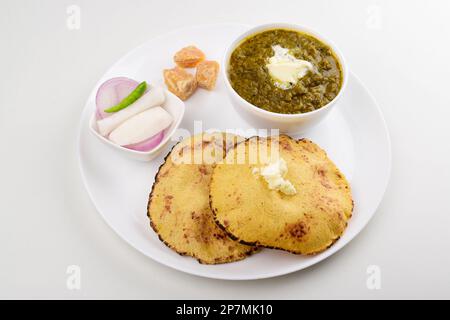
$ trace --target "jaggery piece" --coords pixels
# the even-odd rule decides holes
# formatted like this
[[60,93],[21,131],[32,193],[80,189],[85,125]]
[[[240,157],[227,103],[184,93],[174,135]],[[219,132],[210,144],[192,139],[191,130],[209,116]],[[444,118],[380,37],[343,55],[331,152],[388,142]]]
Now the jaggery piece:
[[169,91],[178,96],[181,100],[185,100],[191,96],[195,91],[197,87],[197,82],[195,77],[182,68],[176,67],[172,69],[165,69],[163,72],[165,84],[167,85]]
[[219,71],[219,63],[215,61],[206,61],[206,60],[199,63],[197,67],[196,74],[196,79],[198,86],[208,90],[214,89]]
[[177,52],[174,56],[174,60],[177,65],[184,68],[192,68],[196,66],[200,62],[205,59],[205,55],[201,50],[194,46],[190,46],[183,48]]

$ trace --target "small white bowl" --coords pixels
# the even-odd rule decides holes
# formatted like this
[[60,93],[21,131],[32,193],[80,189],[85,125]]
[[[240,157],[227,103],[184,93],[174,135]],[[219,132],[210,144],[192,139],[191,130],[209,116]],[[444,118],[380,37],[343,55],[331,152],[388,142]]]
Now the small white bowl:
[[165,90],[165,94],[166,98],[164,103],[162,106],[167,112],[171,114],[174,120],[169,127],[164,130],[164,137],[160,144],[154,149],[145,152],[133,150],[120,146],[112,142],[108,139],[99,134],[97,130],[96,115],[94,110],[89,122],[89,126],[91,133],[103,143],[111,147],[126,156],[133,159],[143,161],[149,161],[156,157],[163,149],[166,144],[170,141],[173,135],[179,126],[183,118],[185,110],[185,103],[169,91]]
[[[281,133],[286,133],[290,134],[301,133],[316,125],[323,120],[332,108],[337,104],[346,88],[348,80],[348,69],[344,58],[341,52],[333,43],[316,32],[307,28],[295,24],[279,23],[268,24],[260,25],[249,30],[237,37],[228,48],[225,53],[222,65],[224,66],[222,70],[230,100],[237,111],[245,120],[257,128],[274,129],[279,129]],[[333,51],[341,64],[343,80],[341,88],[337,96],[326,105],[316,110],[310,112],[297,114],[284,114],[272,112],[262,109],[250,103],[240,96],[232,87],[230,82],[228,73],[230,56],[236,48],[248,37],[264,31],[273,29],[285,29],[299,31],[313,36],[329,46]]]

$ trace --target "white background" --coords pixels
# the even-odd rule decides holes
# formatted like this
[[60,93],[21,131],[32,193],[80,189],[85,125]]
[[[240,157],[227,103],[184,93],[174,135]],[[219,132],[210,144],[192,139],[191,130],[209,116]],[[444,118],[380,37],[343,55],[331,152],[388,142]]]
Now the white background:
[[[0,298],[158,298],[163,299],[182,298],[275,298],[294,299],[317,298],[450,298],[450,53],[450,2],[445,0],[337,1],[250,1],[246,0],[164,1],[99,0],[83,1],[34,1],[0,0]],[[77,159],[76,141],[79,118],[88,94],[106,69],[128,51],[152,37],[185,26],[226,22],[255,24],[275,21],[300,23],[317,30],[334,40],[344,53],[351,68],[371,90],[383,110],[392,140],[393,156],[392,176],[385,198],[371,222],[356,239],[335,255],[314,267],[286,276],[266,280],[235,282],[210,280],[184,274],[153,262],[130,247],[108,227],[94,209],[82,184]],[[66,267],[73,264],[81,266],[81,290],[68,290],[66,286]],[[366,285],[368,265],[378,265],[381,269],[381,290],[369,290]],[[68,30],[66,8],[77,4],[81,9],[81,30]]]

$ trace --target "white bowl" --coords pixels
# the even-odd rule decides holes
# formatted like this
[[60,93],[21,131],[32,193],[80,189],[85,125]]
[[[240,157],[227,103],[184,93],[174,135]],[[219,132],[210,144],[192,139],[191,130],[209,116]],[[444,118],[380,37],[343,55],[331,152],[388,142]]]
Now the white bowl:
[[[307,28],[295,24],[279,23],[268,24],[260,25],[245,32],[235,39],[228,48],[225,53],[222,65],[224,66],[222,70],[230,99],[237,112],[248,122],[257,128],[279,129],[281,133],[286,133],[290,134],[301,133],[310,128],[316,125],[323,120],[333,107],[337,104],[346,88],[348,80],[348,69],[344,58],[341,52],[333,43],[316,32]],[[232,87],[230,82],[228,73],[230,56],[237,46],[238,46],[248,37],[261,32],[273,29],[288,29],[302,32],[313,36],[321,41],[330,47],[338,58],[342,68],[343,78],[342,86],[337,96],[326,105],[314,111],[298,114],[284,114],[272,112],[262,109],[250,103],[240,96]]]
[[171,138],[179,126],[183,118],[185,110],[185,106],[183,101],[169,91],[165,90],[165,94],[166,98],[164,103],[162,106],[167,112],[171,114],[174,120],[169,127],[164,130],[164,137],[160,144],[155,148],[149,151],[143,152],[129,149],[118,145],[109,140],[98,133],[97,128],[95,109],[92,113],[89,123],[90,132],[103,143],[111,147],[126,156],[133,159],[144,161],[149,161],[156,157],[164,148],[164,147],[171,139]]

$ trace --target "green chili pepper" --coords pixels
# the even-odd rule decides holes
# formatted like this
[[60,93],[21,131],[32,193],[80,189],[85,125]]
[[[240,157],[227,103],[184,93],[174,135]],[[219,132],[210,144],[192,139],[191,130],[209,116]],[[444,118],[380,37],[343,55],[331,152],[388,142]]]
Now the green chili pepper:
[[133,103],[141,97],[145,92],[147,88],[147,84],[144,80],[144,82],[140,83],[132,92],[119,103],[116,105],[104,110],[107,113],[113,113],[121,110],[127,107]]

